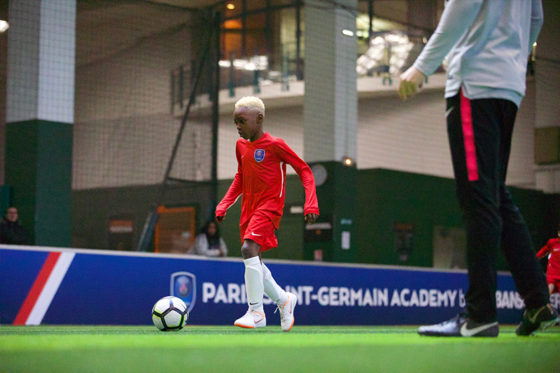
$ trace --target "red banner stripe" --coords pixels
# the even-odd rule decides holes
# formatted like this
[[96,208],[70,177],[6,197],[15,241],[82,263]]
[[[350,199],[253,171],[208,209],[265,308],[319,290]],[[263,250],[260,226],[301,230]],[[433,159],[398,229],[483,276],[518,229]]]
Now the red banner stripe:
[[41,293],[47,281],[61,254],[60,252],[50,252],[45,261],[36,279],[20,309],[12,325],[25,325],[27,320]]

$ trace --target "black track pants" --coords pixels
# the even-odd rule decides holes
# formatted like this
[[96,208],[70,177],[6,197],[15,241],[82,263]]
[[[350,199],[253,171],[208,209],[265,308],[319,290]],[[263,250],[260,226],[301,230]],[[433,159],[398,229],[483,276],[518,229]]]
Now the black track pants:
[[527,308],[540,307],[548,302],[548,291],[544,275],[537,261],[527,226],[518,208],[514,204],[505,184],[509,156],[514,123],[518,107],[509,100],[499,99],[483,99],[469,100],[460,93],[455,96],[447,99],[447,109],[446,113],[449,139],[458,197],[467,233],[467,257],[469,288],[466,294],[466,309],[469,316],[476,321],[483,322],[496,320],[496,258],[501,247],[511,271],[518,291],[524,300]]

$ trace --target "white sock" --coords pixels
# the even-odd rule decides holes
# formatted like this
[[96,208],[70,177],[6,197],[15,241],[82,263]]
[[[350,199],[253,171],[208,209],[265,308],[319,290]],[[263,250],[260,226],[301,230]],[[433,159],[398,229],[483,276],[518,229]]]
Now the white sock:
[[264,292],[271,300],[277,304],[282,304],[286,302],[288,298],[287,294],[276,282],[272,276],[271,272],[263,262],[262,264],[263,278]]
[[263,286],[263,272],[260,261],[260,258],[257,256],[244,260],[245,268],[245,280],[248,304],[250,309],[264,313],[263,306],[263,295],[264,291]]

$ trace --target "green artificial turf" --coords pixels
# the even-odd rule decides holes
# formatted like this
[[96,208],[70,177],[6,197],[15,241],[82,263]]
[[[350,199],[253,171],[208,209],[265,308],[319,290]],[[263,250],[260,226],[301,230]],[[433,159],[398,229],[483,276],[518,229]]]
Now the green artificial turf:
[[474,372],[560,372],[560,328],[556,327],[531,337],[516,337],[513,327],[501,326],[499,338],[442,338],[417,336],[415,327],[349,327],[295,326],[290,333],[283,333],[279,326],[270,326],[264,329],[248,330],[227,326],[189,326],[178,332],[160,332],[153,327],[111,326],[0,326],[0,372],[262,372]]

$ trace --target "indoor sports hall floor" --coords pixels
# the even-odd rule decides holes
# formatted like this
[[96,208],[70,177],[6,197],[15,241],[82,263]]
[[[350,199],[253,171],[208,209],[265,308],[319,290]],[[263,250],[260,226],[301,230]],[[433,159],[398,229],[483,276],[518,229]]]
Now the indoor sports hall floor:
[[263,372],[525,372],[560,372],[560,327],[555,327],[531,337],[522,338],[515,335],[513,326],[502,326],[499,338],[438,338],[422,337],[416,334],[416,327],[363,327],[295,326],[290,333],[283,333],[278,325],[261,329],[248,330],[227,326],[189,326],[178,332],[163,333],[149,326],[0,326],[0,372]]

